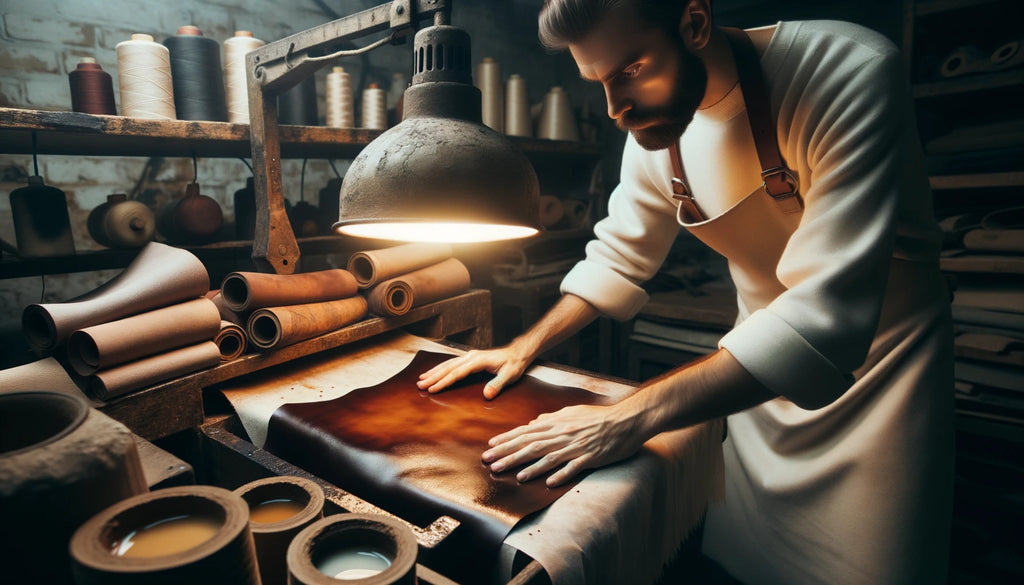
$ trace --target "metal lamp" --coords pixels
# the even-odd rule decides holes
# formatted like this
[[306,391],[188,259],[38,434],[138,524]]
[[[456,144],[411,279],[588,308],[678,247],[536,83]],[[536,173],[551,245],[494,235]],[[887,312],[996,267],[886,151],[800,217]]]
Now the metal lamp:
[[481,92],[472,85],[469,34],[455,26],[436,25],[420,31],[415,35],[413,84],[404,93],[403,121],[374,140],[355,158],[342,183],[338,221],[332,228],[343,234],[406,241],[488,241],[526,237],[539,232],[539,189],[536,175],[526,156],[504,136],[481,124]]
[[[404,95],[404,121],[376,138],[356,156],[343,182],[336,230],[342,234],[407,241],[486,241],[525,237],[539,232],[539,188],[535,172],[526,157],[506,137],[482,125],[480,93],[472,84],[469,34],[448,24],[451,0],[396,0],[322,25],[262,46],[246,55],[251,125],[250,129],[257,214],[252,256],[261,268],[284,274],[294,272],[300,253],[285,212],[281,175],[276,96],[337,58],[362,53],[395,41],[413,30],[415,21],[433,16],[434,24],[415,35],[413,84]],[[342,49],[350,39],[383,30],[391,34],[358,50]]]

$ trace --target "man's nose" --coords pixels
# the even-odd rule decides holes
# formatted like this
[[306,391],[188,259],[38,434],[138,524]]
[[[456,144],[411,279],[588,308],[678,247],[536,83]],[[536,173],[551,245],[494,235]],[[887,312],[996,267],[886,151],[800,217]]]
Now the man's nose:
[[607,112],[609,117],[614,120],[618,119],[626,112],[632,108],[632,102],[621,90],[617,90],[607,85],[604,86],[608,108]]

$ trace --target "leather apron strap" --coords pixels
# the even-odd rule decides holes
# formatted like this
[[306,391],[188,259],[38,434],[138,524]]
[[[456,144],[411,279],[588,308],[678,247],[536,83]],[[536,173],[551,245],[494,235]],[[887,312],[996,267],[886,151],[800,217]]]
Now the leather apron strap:
[[[760,59],[748,35],[740,28],[721,28],[732,47],[747,114],[762,171],[763,187],[785,213],[795,213],[803,210],[803,202],[799,192],[799,185],[796,175],[787,167],[779,149],[776,127],[770,112],[770,104],[760,65]],[[683,217],[689,224],[707,220],[695,202],[687,180],[678,143],[673,143],[669,148],[673,169],[672,188],[674,198],[680,201]]]

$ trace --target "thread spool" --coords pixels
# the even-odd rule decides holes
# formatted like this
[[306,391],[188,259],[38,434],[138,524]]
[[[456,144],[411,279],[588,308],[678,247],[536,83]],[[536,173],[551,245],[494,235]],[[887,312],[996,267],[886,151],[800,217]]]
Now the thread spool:
[[353,96],[350,77],[343,67],[334,67],[331,73],[327,74],[325,99],[326,105],[326,123],[327,127],[348,128],[355,128],[355,122]]
[[315,75],[311,74],[293,87],[278,96],[278,118],[280,124],[314,126],[319,125],[319,117]]
[[384,130],[388,128],[387,119],[386,92],[379,87],[377,83],[370,83],[364,90],[362,96],[362,128]]
[[177,201],[169,204],[162,209],[157,221],[157,228],[163,236],[173,243],[200,245],[213,242],[223,224],[223,213],[218,201],[200,193],[200,186],[194,182],[186,185],[186,195]]
[[[259,585],[259,578],[247,505],[241,497],[225,489],[211,486],[183,486],[167,488],[124,500],[95,515],[77,530],[70,541],[73,571],[77,585],[106,585],[140,583],[151,585],[206,584],[237,585]],[[177,536],[170,533],[177,528]]]
[[[324,496],[322,488],[311,480],[293,476],[280,476],[258,480],[239,487],[235,492],[245,500],[250,510],[250,529],[253,534],[262,585],[286,584],[287,580],[287,567],[286,556],[288,547],[293,538],[305,528],[323,517]],[[289,516],[284,516],[290,512],[294,512]]]
[[[337,575],[343,571],[351,571],[344,578],[349,582],[360,585],[416,584],[415,568],[417,552],[417,542],[410,529],[393,518],[378,515],[345,513],[324,518],[307,527],[294,538],[288,548],[287,559],[290,582],[296,585],[338,585]],[[346,566],[344,561],[358,559],[367,561],[362,573],[357,573],[358,567]],[[373,566],[382,559],[387,559],[388,565],[377,573],[383,563]]]
[[0,562],[4,577],[12,582],[55,583],[72,582],[68,543],[74,531],[94,514],[123,499],[146,492],[147,488],[134,438],[125,426],[90,407],[83,398],[59,392],[35,391],[0,394],[0,517],[4,518],[0,525]]
[[71,95],[72,111],[102,115],[116,115],[116,109],[111,76],[96,62],[95,58],[83,57],[75,70],[69,73],[69,82]]
[[579,137],[578,128],[568,94],[560,87],[556,86],[551,88],[545,97],[538,133],[538,137],[543,139],[578,141]]
[[107,196],[107,201],[93,209],[88,216],[87,223],[88,232],[93,239],[102,246],[113,248],[133,248],[140,247],[152,240],[156,229],[155,217],[151,209],[139,201],[128,201],[126,194],[112,194]]
[[203,36],[201,30],[192,24],[178,27],[176,36],[163,40],[169,51],[176,115],[179,120],[228,121],[221,62],[220,47],[215,40]]
[[500,68],[500,64],[490,57],[484,57],[477,67],[476,74],[476,85],[481,92],[482,120],[484,124],[498,132],[504,132],[504,119],[505,115],[504,100],[504,92]]
[[176,116],[169,52],[166,46],[154,42],[153,37],[147,34],[133,34],[130,40],[119,43],[116,47],[122,116],[138,118],[175,120]]
[[524,78],[517,74],[511,74],[506,84],[505,113],[505,131],[507,135],[529,137],[533,136],[532,121],[530,114],[526,82]]
[[226,39],[223,44],[225,97],[227,105],[228,121],[237,124],[250,124],[250,118],[248,96],[248,83],[245,62],[245,54],[265,45],[264,41],[254,38],[251,31],[236,31],[233,37]]
[[19,255],[23,257],[38,257],[74,255],[75,251],[65,193],[59,189],[45,185],[41,176],[30,176],[28,180],[28,185],[14,190],[9,195],[12,216]]

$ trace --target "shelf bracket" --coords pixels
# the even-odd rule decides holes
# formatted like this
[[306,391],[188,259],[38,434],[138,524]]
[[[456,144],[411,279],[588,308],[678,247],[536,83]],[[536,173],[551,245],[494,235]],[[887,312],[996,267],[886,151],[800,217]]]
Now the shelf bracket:
[[256,222],[252,255],[260,271],[288,274],[295,272],[300,256],[298,245],[286,214],[281,176],[281,162],[277,99],[279,95],[345,54],[354,54],[350,49],[352,39],[375,33],[390,31],[389,42],[394,43],[402,42],[420,20],[428,18],[446,20],[450,12],[451,0],[396,0],[323,24],[260,47],[245,56],[250,118],[250,136],[253,164],[256,211]]

